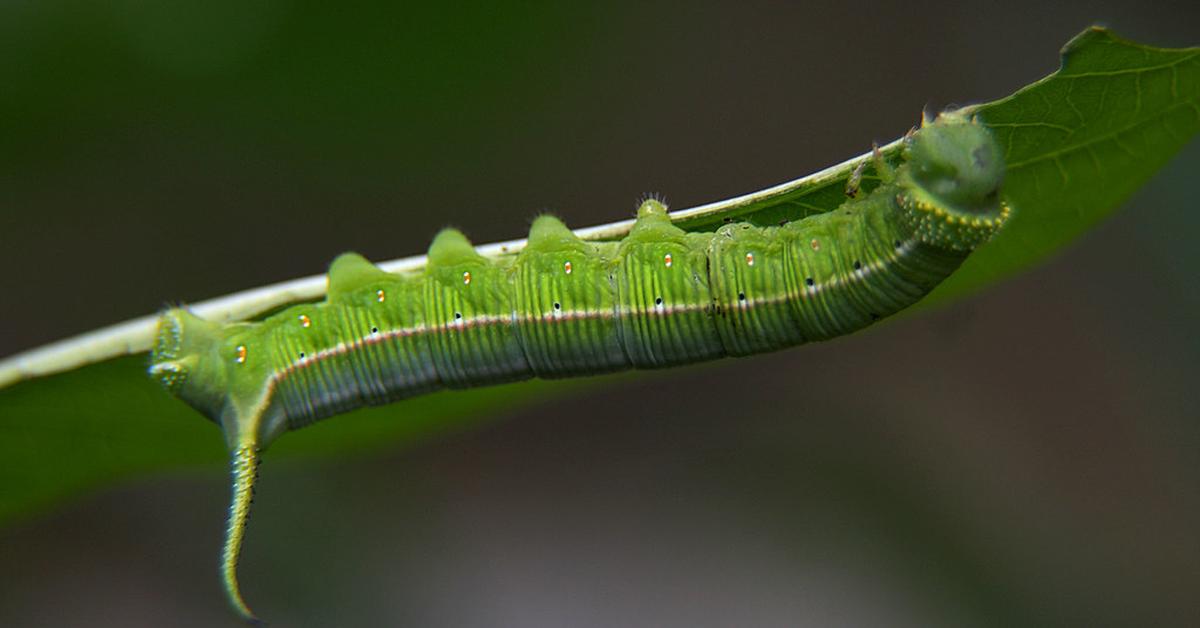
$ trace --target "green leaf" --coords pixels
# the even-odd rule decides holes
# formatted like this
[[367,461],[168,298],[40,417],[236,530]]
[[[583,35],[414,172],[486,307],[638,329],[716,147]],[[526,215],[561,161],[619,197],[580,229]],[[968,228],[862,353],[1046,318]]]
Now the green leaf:
[[[227,454],[218,428],[163,391],[145,376],[145,359],[126,356],[59,375],[28,381],[1,392],[0,447],[0,485],[5,486],[0,501],[0,522],[38,508],[66,494],[127,477],[163,469],[217,465],[224,466]],[[475,389],[458,393],[444,392],[414,399],[403,407],[400,421],[393,406],[360,410],[339,421],[319,423],[272,449],[271,457],[309,456],[402,441],[408,438],[463,428],[525,400],[566,390],[561,386],[547,386],[545,382],[529,382],[512,386]]]
[[979,116],[992,128],[1005,149],[1008,168],[1005,192],[1017,211],[1000,236],[970,257],[964,267],[930,296],[939,301],[990,284],[1054,253],[1112,212],[1200,131],[1200,49],[1169,50],[1142,46],[1119,38],[1104,28],[1091,28],[1073,39],[1063,49],[1063,66],[1058,72],[1006,98],[976,108]]
[[[972,256],[966,265],[925,302],[943,302],[993,283],[1056,252],[1114,210],[1200,130],[1200,49],[1161,50],[1122,40],[1103,29],[1090,28],[1064,48],[1062,70],[1006,98],[972,108],[995,132],[1006,149],[1009,171],[1006,190],[1016,214],[1000,236]],[[35,511],[67,495],[122,478],[171,468],[224,465],[225,452],[217,428],[159,389],[144,376],[144,359],[133,357],[109,361],[60,375],[24,382],[0,391],[0,522]],[[517,405],[570,391],[572,385],[533,383],[436,394],[385,407],[358,411],[286,436],[269,452],[270,459],[333,454],[465,427]],[[842,202],[844,185],[855,163],[851,162],[767,193],[718,204],[679,223],[690,230],[710,230],[730,219],[771,224],[833,209]],[[893,159],[900,148],[894,143],[885,152]],[[870,187],[874,176],[868,170],[864,187]]]

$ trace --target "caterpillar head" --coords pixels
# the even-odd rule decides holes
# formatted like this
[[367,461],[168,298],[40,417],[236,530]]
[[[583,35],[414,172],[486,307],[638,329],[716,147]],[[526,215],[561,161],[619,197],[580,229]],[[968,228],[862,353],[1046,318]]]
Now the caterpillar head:
[[1008,218],[1010,209],[1000,196],[1005,169],[1004,159],[999,146],[987,128],[974,120],[952,111],[940,115],[934,122],[925,124],[913,134],[906,148],[906,166],[900,176],[902,191],[899,199],[911,225],[927,243],[956,250],[971,250],[986,241]]

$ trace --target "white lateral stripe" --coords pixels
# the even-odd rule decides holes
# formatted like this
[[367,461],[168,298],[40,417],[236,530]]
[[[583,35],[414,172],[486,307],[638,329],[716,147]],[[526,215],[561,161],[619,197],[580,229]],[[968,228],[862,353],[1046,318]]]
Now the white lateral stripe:
[[[458,332],[475,328],[501,324],[511,326],[520,321],[528,324],[540,321],[546,323],[560,323],[585,320],[606,320],[637,315],[662,316],[701,312],[709,308],[710,304],[667,305],[654,306],[641,311],[625,308],[618,312],[608,309],[590,311],[554,310],[540,316],[534,315],[521,316],[514,310],[509,316],[487,315],[457,319],[435,326],[419,325],[369,333],[349,342],[343,342],[298,359],[284,368],[273,373],[268,384],[268,396],[275,385],[297,370],[326,359],[346,354],[362,347],[395,339],[430,333]],[[887,255],[846,275],[839,276],[803,289],[796,295],[786,294],[768,298],[749,298],[737,304],[741,310],[767,305],[777,305],[793,298],[807,298],[823,291],[863,280],[897,262],[913,251],[921,241],[915,236]]]

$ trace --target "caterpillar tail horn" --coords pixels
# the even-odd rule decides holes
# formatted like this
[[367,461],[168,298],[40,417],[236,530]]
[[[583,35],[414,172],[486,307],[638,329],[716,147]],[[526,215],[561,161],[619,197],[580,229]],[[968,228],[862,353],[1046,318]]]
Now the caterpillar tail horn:
[[247,623],[257,626],[266,625],[263,621],[257,618],[244,601],[239,586],[237,576],[237,567],[244,535],[252,504],[259,461],[259,451],[253,443],[235,449],[231,458],[232,492],[221,562],[222,580],[230,603],[234,609]]

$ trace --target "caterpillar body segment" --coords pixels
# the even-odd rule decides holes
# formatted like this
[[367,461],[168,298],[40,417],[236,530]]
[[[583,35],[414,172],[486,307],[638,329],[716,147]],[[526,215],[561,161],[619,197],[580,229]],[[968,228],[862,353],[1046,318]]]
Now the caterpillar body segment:
[[945,114],[914,132],[897,168],[876,160],[884,182],[868,194],[857,193],[837,210],[772,228],[733,222],[712,233],[688,233],[673,225],[662,202],[649,199],[640,206],[634,229],[620,242],[582,241],[555,217],[542,216],[533,223],[527,246],[518,255],[497,259],[483,258],[461,233],[447,228],[433,240],[424,272],[407,275],[387,274],[356,254],[343,254],[332,263],[326,301],[290,307],[259,322],[221,325],[198,318],[182,308],[162,315],[150,373],[172,392],[221,425],[233,456],[234,486],[221,572],[231,601],[241,616],[253,618],[238,592],[236,569],[259,453],[283,432],[361,406],[387,403],[444,388],[457,389],[537,377],[556,378],[635,368],[660,368],[729,356],[745,356],[850,333],[915,303],[953,272],[972,250],[1001,228],[1010,213],[999,194],[1005,167],[998,146],[984,127],[955,114]]

